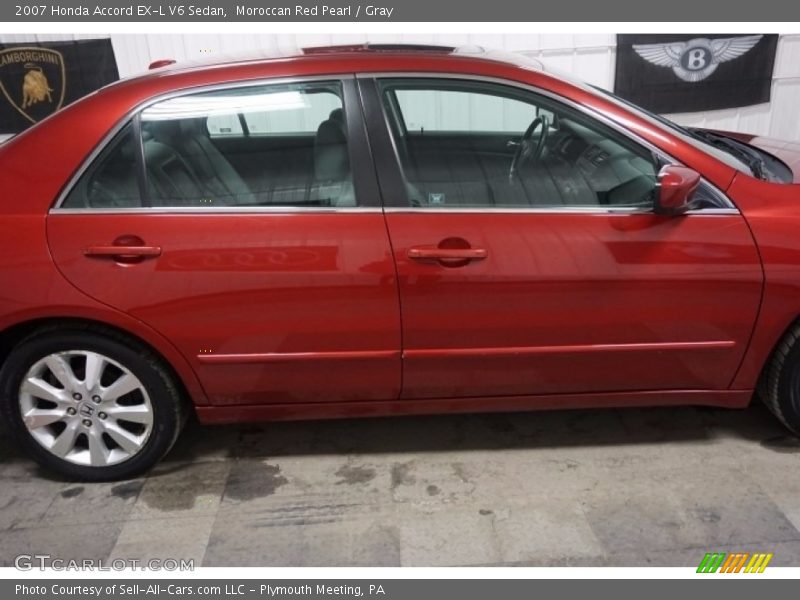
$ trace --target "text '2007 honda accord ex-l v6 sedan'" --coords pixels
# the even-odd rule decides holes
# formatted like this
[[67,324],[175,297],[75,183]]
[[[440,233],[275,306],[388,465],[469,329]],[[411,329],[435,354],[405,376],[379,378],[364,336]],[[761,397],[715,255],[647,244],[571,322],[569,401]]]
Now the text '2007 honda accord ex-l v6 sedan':
[[204,423],[381,415],[688,404],[744,408],[757,394],[792,431],[800,432],[800,145],[738,134],[685,129],[591,86],[553,74],[534,60],[470,48],[368,46],[308,49],[289,55],[201,65],[170,65],[111,85],[67,107],[0,146],[0,361],[0,409],[16,441],[42,464],[74,479],[101,480],[136,476],[168,452],[190,412]]

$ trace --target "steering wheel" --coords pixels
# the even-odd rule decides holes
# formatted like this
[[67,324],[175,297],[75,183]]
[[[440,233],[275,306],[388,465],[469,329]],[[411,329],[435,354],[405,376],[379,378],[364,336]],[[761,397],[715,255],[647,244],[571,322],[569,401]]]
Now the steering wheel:
[[[541,158],[549,132],[549,119],[544,115],[540,115],[535,118],[528,127],[518,143],[509,171],[509,179],[512,181],[517,177],[520,167],[525,164],[530,162],[537,161]],[[534,134],[541,126],[541,132],[537,140],[534,141]]]

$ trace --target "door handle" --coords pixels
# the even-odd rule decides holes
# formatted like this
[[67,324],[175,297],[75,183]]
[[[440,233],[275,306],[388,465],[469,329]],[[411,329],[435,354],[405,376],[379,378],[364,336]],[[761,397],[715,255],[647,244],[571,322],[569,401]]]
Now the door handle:
[[485,259],[488,255],[488,250],[480,248],[449,248],[427,247],[413,247],[409,249],[407,254],[409,258],[419,260],[480,260]]
[[161,255],[162,251],[161,246],[155,246],[147,245],[142,238],[136,235],[122,235],[114,239],[112,243],[106,244],[90,245],[84,249],[84,255],[88,257],[106,258],[110,258],[118,263],[125,264],[136,264],[141,262],[148,258],[154,258]]
[[138,258],[143,257],[156,257],[161,255],[162,251],[161,247],[155,246],[133,246],[111,245],[95,245],[87,247],[83,253],[88,256],[110,257]]

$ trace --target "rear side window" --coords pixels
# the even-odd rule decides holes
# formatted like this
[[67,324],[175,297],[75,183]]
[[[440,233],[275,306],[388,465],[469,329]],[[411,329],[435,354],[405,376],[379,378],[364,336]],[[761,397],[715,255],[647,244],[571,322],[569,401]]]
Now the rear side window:
[[[138,127],[126,126],[87,169],[62,206],[66,208],[133,208],[138,206],[163,208],[248,207],[337,207],[356,206],[356,199],[350,165],[350,154],[341,82],[313,82],[242,87],[170,98],[147,107],[138,116]],[[141,167],[137,166],[136,153],[142,153]]]
[[135,141],[132,127],[129,123],[116,135],[91,164],[78,181],[62,204],[63,208],[94,208],[98,209],[135,208],[141,206],[140,194],[137,179],[137,171],[135,154],[138,146]]
[[320,123],[326,120],[332,111],[343,108],[341,97],[334,91],[323,88],[316,92],[303,95],[301,103],[295,101],[290,92],[281,96],[279,91],[275,93],[275,102],[285,99],[287,104],[280,110],[254,110],[236,114],[213,114],[208,117],[206,125],[210,137],[231,137],[282,135],[294,133],[314,135]]

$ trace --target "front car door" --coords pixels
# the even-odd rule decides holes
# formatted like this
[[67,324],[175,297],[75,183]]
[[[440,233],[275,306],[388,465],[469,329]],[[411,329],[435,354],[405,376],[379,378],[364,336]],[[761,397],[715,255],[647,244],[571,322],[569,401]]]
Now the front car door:
[[564,104],[549,94],[501,82],[452,77],[393,76],[360,81],[371,138],[380,173],[388,227],[399,277],[403,333],[403,397],[415,399],[629,391],[726,389],[743,356],[758,309],[762,280],[760,263],[752,237],[741,215],[723,194],[705,182],[697,193],[701,208],[681,217],[658,216],[653,210],[657,171],[667,158],[596,116]]
[[86,294],[138,318],[168,338],[191,361],[212,404],[243,405],[397,398],[400,387],[400,326],[394,266],[352,76],[229,86],[180,94],[153,103],[135,115],[89,163],[48,218],[48,236],[54,260],[67,278]]

